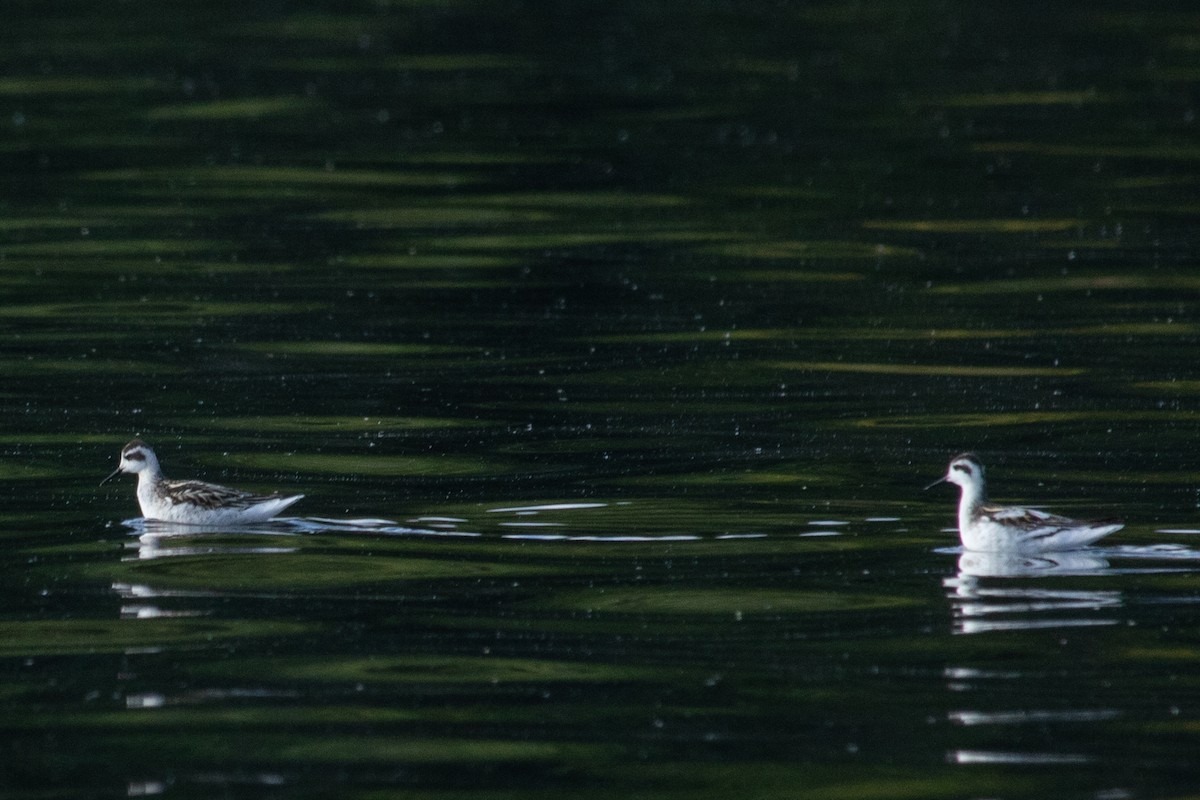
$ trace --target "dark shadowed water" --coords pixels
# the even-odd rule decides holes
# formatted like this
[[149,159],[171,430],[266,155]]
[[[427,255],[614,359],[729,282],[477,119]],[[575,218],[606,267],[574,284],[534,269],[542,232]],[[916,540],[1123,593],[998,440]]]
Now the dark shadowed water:
[[[1200,792],[1200,374],[1200,271],[1196,269],[1200,15],[1163,4],[1065,3],[403,0],[300,4],[182,0],[161,4],[71,0],[12,4],[0,37],[0,797],[675,798],[1169,798]],[[958,551],[951,487],[920,491],[963,449],[983,454],[996,498],[1127,520],[1127,527],[1088,552],[1017,560]],[[293,519],[244,530],[198,530],[143,523],[128,477],[97,487],[135,434],[155,445],[168,475],[306,494]]]

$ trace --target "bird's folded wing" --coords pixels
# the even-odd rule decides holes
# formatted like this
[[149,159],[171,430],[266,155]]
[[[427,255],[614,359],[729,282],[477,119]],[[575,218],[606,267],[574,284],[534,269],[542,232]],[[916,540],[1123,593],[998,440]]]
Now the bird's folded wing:
[[985,507],[981,509],[982,516],[1022,531],[1031,531],[1043,528],[1054,529],[1077,524],[1072,520],[1035,509],[1016,507]]
[[164,490],[168,497],[176,502],[192,504],[204,508],[237,507],[247,507],[267,499],[268,497],[199,481],[169,481],[164,484]]

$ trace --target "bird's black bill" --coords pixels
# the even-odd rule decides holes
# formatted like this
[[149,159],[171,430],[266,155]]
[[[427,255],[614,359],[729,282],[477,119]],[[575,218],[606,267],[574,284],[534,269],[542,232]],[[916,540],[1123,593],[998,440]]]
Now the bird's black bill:
[[927,490],[948,480],[946,476],[943,476],[924,487],[924,490]]
[[103,486],[102,485],[110,480],[114,477],[121,473],[120,467],[119,467],[101,481],[99,485]]

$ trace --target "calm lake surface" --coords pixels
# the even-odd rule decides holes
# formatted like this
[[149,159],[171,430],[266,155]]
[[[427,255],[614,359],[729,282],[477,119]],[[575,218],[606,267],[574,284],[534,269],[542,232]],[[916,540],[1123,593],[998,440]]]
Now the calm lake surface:
[[[1113,3],[490,2],[421,0],[294,4],[192,0],[157,3],[15,3],[0,31],[0,440],[0,797],[674,798],[1169,798],[1200,792],[1200,322],[1196,260],[1200,15]],[[920,491],[967,448],[989,464],[994,496],[1078,516],[1123,516],[1128,526],[1088,552],[1021,560],[960,553],[951,486]],[[294,518],[246,530],[170,529],[140,521],[131,477],[97,487],[135,434],[154,444],[169,476],[304,493]]]

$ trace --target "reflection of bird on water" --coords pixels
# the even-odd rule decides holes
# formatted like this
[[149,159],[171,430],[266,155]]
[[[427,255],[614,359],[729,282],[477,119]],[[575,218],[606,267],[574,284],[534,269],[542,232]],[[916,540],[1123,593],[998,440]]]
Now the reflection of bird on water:
[[952,458],[946,475],[930,484],[926,489],[943,482],[951,482],[961,487],[958,520],[960,539],[967,550],[980,551],[1034,553],[1067,551],[1082,548],[1123,527],[1123,523],[1115,520],[1079,521],[1028,508],[987,505],[984,467],[978,458],[969,452]]
[[983,552],[967,551],[960,554],[958,560],[958,575],[960,579],[967,577],[999,577],[1006,578],[1088,574],[1103,573],[1111,568],[1108,559],[1089,552],[1068,552],[1039,555],[1001,552]]
[[284,496],[279,494],[261,495],[199,481],[174,481],[165,479],[154,451],[140,439],[134,439],[123,448],[119,465],[101,484],[123,472],[138,474],[137,498],[145,519],[196,525],[222,525],[261,522],[272,518],[300,499],[304,495]]
[[[1106,613],[1123,605],[1121,591],[1060,588],[1048,581],[1028,580],[1066,575],[1102,575],[1110,570],[1109,562],[1104,558],[1085,552],[1052,553],[1039,555],[997,552],[966,552],[959,555],[957,575],[944,579],[954,611],[953,630],[963,634],[1118,624],[1118,620]],[[1028,579],[1015,582],[1000,580],[1009,578]]]

